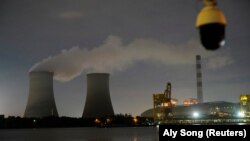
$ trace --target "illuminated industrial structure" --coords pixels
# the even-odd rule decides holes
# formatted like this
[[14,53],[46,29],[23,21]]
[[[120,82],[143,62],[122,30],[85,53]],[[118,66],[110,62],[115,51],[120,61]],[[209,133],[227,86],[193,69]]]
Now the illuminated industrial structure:
[[[197,99],[195,98],[190,98],[186,99],[183,101],[183,105],[175,105],[171,102],[171,85],[169,82],[166,89],[162,95],[162,93],[153,95],[153,108],[145,111],[141,114],[142,117],[146,117],[153,118],[155,123],[163,123],[167,121],[173,121],[176,119],[181,119],[193,121],[192,119],[209,119],[225,117],[230,118],[228,117],[238,118],[238,114],[241,108],[244,114],[245,113],[250,112],[250,96],[245,96],[245,95],[241,97],[241,107],[239,103],[235,103],[223,101],[207,102],[203,102],[202,85],[201,60],[201,56],[197,54],[196,59],[196,67],[197,89]],[[169,115],[171,115],[171,120],[168,120]]]
[[245,116],[250,117],[250,95],[248,94],[249,95],[245,94],[247,95],[240,95],[240,110],[244,115],[241,116]]
[[100,117],[113,116],[114,114],[114,112],[110,96],[109,85],[109,74],[107,73],[89,73],[91,74],[87,74],[87,93],[85,105],[82,117]]
[[185,106],[189,106],[194,104],[198,104],[198,100],[194,98],[187,98],[189,99],[185,99],[183,102],[184,107]]
[[[179,105],[172,107],[172,112],[173,118],[184,118],[182,119],[194,118],[194,114],[198,114],[200,118],[215,117],[237,117],[240,110],[240,106],[238,103],[234,103],[221,101],[218,101],[214,102],[207,102],[198,104],[194,104],[189,106]],[[155,122],[164,121],[164,119],[162,118],[157,118],[154,108],[153,109],[149,109],[145,111],[140,115],[143,117],[151,117],[156,118]],[[158,109],[156,110],[160,111],[162,110]]]
[[171,101],[171,105],[172,107],[177,105],[178,101],[177,99],[173,98],[171,98],[170,103]]
[[[172,106],[173,106],[171,102],[171,83],[167,83],[166,88],[163,94],[162,93],[158,94],[153,94],[153,116],[155,121],[159,121],[168,119],[168,118],[172,117]],[[174,104],[177,102],[173,101],[173,105]]]
[[53,88],[53,72],[43,71],[34,71],[29,73],[29,96],[27,104],[24,115],[24,117],[36,117],[40,118],[50,116],[54,116],[58,117],[58,114],[55,102]]

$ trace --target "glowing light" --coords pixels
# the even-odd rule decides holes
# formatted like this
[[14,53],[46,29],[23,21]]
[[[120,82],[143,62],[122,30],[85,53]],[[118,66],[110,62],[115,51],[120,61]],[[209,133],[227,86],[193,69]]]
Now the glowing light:
[[95,123],[100,123],[100,121],[97,117],[95,120]]
[[110,123],[112,121],[108,118],[106,119],[107,123]]
[[242,96],[240,97],[241,101],[247,101],[248,99],[248,97],[244,95],[245,96]]
[[240,112],[242,111],[238,112],[238,115],[236,116],[240,117],[244,117],[245,116],[244,112]]
[[134,123],[137,123],[138,121],[138,120],[135,116],[133,119]]
[[200,116],[198,112],[193,112],[193,116],[194,118],[198,118]]
[[224,46],[226,43],[225,39],[224,41],[223,39],[220,43],[220,46]]

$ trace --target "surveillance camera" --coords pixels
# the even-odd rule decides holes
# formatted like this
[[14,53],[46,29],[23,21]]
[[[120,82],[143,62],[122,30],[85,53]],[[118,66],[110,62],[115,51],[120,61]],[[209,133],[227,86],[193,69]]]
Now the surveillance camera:
[[199,29],[200,39],[203,46],[208,50],[215,50],[219,48],[225,44],[225,34],[226,20],[224,15],[218,7],[216,7],[216,4],[214,0],[205,0],[205,6],[198,15],[196,23],[196,27]]

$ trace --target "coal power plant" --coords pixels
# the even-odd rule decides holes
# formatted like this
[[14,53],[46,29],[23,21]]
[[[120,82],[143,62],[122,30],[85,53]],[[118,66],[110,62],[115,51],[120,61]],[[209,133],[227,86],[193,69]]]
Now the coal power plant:
[[53,116],[58,117],[58,114],[55,102],[53,88],[53,72],[45,71],[34,71],[29,73],[29,96],[27,104],[24,115],[24,117],[35,117],[40,118],[44,117]]
[[107,73],[90,73],[88,74],[87,75],[87,93],[85,105],[82,117],[86,118],[93,117],[98,117],[113,116],[114,114],[114,112],[111,100],[109,86],[109,74]]

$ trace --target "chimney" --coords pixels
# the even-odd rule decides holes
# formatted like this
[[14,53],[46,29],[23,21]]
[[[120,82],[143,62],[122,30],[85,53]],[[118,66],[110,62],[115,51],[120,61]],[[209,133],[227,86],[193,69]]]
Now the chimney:
[[50,116],[54,116],[58,117],[58,114],[54,98],[53,85],[53,72],[43,71],[34,71],[29,73],[29,96],[28,101],[24,115],[24,117],[36,117],[38,118]]
[[107,73],[89,73],[91,74],[87,74],[87,93],[85,105],[82,117],[101,117],[110,116],[114,115],[114,112],[110,96],[109,85],[109,74]]
[[200,55],[196,55],[196,71],[197,85],[197,95],[198,103],[203,103],[203,99],[202,86],[202,79],[201,64],[201,57]]

